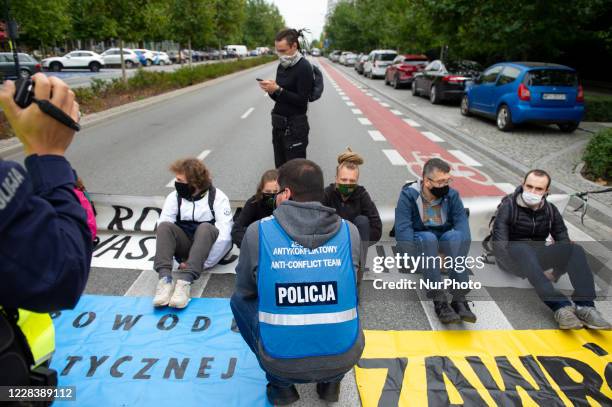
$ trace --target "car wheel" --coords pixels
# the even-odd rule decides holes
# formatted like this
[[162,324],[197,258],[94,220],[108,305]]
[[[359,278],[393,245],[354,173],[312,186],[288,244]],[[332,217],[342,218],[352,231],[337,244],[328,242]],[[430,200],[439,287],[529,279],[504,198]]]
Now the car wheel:
[[125,62],[124,60],[125,67],[129,69],[131,69],[134,65],[134,63],[130,60],[126,60]]
[[19,77],[25,79],[29,78],[31,75],[30,71],[26,69],[20,69],[19,73]]
[[152,65],[152,61],[149,59],[148,58],[145,62],[145,66],[147,66],[147,67]]
[[471,116],[471,113],[469,109],[469,102],[468,95],[464,95],[462,98],[460,106],[460,110],[462,115],[465,116]]
[[101,65],[100,64],[96,62],[91,62],[89,66],[91,72],[99,72],[101,67]]
[[505,132],[511,130],[513,126],[512,122],[511,113],[507,105],[503,105],[498,109],[496,121],[498,129]]
[[411,92],[413,96],[419,96],[419,93],[417,87],[416,80],[413,80],[411,87]]
[[573,132],[578,128],[579,124],[579,122],[572,122],[568,123],[559,123],[558,126],[562,132],[568,133],[572,133]]
[[431,103],[434,104],[439,104],[440,100],[437,87],[436,85],[433,85],[430,90],[430,96],[429,98]]
[[54,72],[60,72],[62,69],[62,64],[58,62],[52,62],[49,67],[50,70]]
[[389,81],[387,76],[385,73],[384,81],[385,85],[391,85],[390,81]]
[[399,79],[397,75],[395,75],[393,80],[392,85],[394,89],[400,89],[401,86],[400,83]]

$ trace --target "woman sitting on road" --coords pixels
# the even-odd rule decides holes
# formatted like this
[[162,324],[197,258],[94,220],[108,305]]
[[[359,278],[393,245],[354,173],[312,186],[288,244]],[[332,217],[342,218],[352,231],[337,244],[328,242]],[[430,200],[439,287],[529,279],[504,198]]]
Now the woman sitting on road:
[[[232,213],[228,197],[220,190],[215,188],[212,184],[209,171],[198,158],[189,158],[176,161],[170,168],[176,177],[175,190],[167,196],[157,225],[156,238],[156,252],[153,269],[160,274],[153,305],[159,307],[168,305],[175,308],[185,308],[189,302],[191,283],[199,278],[203,270],[210,268],[217,264],[231,248]],[[173,285],[172,270],[174,256],[181,265],[175,274],[176,286]]]
[[235,221],[231,233],[233,243],[240,247],[243,238],[247,228],[251,223],[271,215],[274,209],[275,197],[279,191],[278,178],[278,171],[273,169],[267,171],[263,174],[257,187],[256,194],[247,200],[244,207]]
[[325,190],[323,205],[335,208],[338,215],[354,224],[358,229],[363,245],[364,258],[368,247],[379,241],[382,233],[382,222],[377,209],[365,188],[358,184],[359,176],[359,166],[365,162],[362,157],[348,148],[346,152],[339,155],[335,183],[330,184]]

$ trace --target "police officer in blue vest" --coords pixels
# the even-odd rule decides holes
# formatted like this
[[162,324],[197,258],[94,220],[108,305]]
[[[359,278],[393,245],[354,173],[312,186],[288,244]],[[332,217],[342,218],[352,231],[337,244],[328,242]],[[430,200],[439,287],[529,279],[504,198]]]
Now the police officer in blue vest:
[[271,403],[277,405],[291,404],[300,398],[294,383],[317,383],[318,397],[329,402],[338,401],[341,379],[358,361],[363,351],[364,339],[358,316],[357,279],[360,255],[360,237],[355,225],[338,217],[334,209],[321,205],[324,194],[323,173],[318,165],[306,159],[293,159],[280,167],[278,181],[281,189],[276,198],[277,207],[271,216],[249,225],[244,237],[236,270],[237,276],[235,291],[231,299],[231,307],[241,335],[257,357],[268,378],[267,397]]
[[[57,374],[46,366],[54,349],[54,331],[49,312],[74,307],[85,287],[89,274],[92,249],[92,236],[87,224],[86,213],[74,192],[76,175],[64,155],[74,136],[75,131],[41,111],[35,103],[22,110],[13,99],[16,90],[13,82],[7,81],[0,91],[0,106],[24,148],[26,170],[16,162],[0,160],[0,386],[35,385],[53,385],[57,383]],[[33,77],[35,98],[40,101],[48,101],[75,121],[79,121],[79,108],[73,92],[58,78],[48,78],[41,73]]]

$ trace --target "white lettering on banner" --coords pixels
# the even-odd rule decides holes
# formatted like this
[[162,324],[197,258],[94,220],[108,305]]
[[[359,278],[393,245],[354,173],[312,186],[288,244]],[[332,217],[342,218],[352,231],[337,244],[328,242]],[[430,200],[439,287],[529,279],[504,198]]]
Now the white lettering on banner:
[[8,173],[4,180],[0,184],[0,210],[6,208],[15,195],[17,190],[21,185],[24,182],[25,178],[16,168],[12,168]]

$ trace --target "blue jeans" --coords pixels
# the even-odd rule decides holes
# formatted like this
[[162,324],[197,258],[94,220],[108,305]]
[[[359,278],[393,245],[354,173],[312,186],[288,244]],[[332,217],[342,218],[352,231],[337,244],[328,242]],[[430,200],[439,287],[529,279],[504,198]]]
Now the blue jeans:
[[541,300],[554,311],[565,306],[571,305],[569,299],[557,290],[549,279],[545,276],[544,271],[553,267],[556,277],[568,273],[574,292],[572,298],[575,304],[581,306],[594,306],[594,300],[596,295],[593,276],[588,264],[584,250],[580,245],[562,242],[553,244],[549,246],[527,242],[510,242],[508,249],[514,261],[531,283]]
[[[283,387],[288,387],[296,383],[307,383],[304,381],[291,381],[281,377],[275,376],[266,371],[261,363],[260,359],[258,342],[259,342],[258,302],[258,300],[248,301],[233,295],[230,301],[230,305],[238,328],[241,335],[258,360],[261,368],[266,372],[266,378],[268,382],[276,386]],[[341,375],[331,378],[325,380],[325,382],[340,382],[345,374]]]
[[[460,264],[464,264],[464,259],[458,261],[459,258],[465,258],[469,251],[470,242],[461,232],[454,230],[443,232],[432,230],[414,232],[416,253],[411,253],[414,255],[422,254],[426,257],[437,257],[440,252],[453,259],[453,265]],[[440,266],[439,261],[433,261],[429,260],[422,269],[424,279],[430,283],[442,281]],[[461,283],[469,282],[469,277],[468,270],[454,267],[449,272],[450,279]],[[467,291],[451,293],[458,300],[462,300]],[[434,295],[430,291],[429,295]]]

